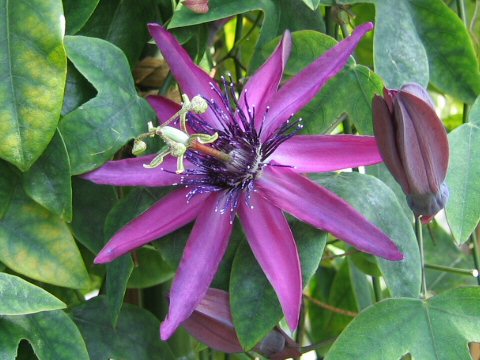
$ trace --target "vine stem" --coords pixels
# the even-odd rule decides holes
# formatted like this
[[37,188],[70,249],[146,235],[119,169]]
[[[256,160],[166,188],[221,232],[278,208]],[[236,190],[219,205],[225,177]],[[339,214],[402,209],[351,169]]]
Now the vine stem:
[[479,273],[477,269],[464,269],[445,266],[442,265],[432,264],[425,263],[425,268],[439,271],[462,275],[472,276],[478,278]]
[[420,219],[420,217],[416,217],[415,220],[415,230],[419,248],[420,253],[421,275],[421,294],[423,299],[426,299],[426,295],[427,291],[426,285],[425,268],[424,253],[423,240],[422,225]]
[[467,21],[466,16],[465,5],[463,0],[456,0],[457,9],[457,13],[464,23],[466,25]]
[[359,313],[355,312],[338,308],[328,304],[322,302],[308,295],[304,294],[303,296],[309,301],[318,306],[324,309],[340,314],[352,317],[356,317]]
[[[475,269],[477,270],[477,273],[480,273],[480,251],[476,232],[476,228],[471,235],[471,239],[473,244],[473,257]],[[480,276],[477,276],[477,282],[479,286],[480,284]]]

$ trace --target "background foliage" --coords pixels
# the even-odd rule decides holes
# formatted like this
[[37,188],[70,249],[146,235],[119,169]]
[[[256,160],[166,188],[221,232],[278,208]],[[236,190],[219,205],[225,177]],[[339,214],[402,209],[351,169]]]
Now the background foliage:
[[[188,226],[134,253],[105,266],[93,266],[93,258],[115,232],[169,191],[164,189],[129,189],[95,185],[76,177],[111,160],[130,156],[132,138],[145,131],[147,122],[156,119],[144,96],[157,92],[178,101],[180,97],[174,80],[150,39],[146,25],[149,21],[164,24],[206,71],[218,76],[229,71],[240,85],[269,56],[285,29],[293,31],[294,46],[284,77],[292,77],[363,22],[375,21],[375,32],[368,35],[344,70],[298,115],[304,119],[306,133],[349,133],[372,134],[371,99],[385,86],[395,88],[412,81],[428,86],[450,135],[451,159],[447,180],[451,196],[444,217],[424,228],[428,299],[420,299],[420,260],[412,224],[413,216],[400,189],[382,165],[369,168],[366,173],[338,173],[311,177],[348,201],[398,243],[409,261],[394,264],[356,251],[328,235],[290,218],[298,244],[306,287],[302,326],[294,338],[303,345],[312,344],[318,359],[400,359],[408,354],[419,359],[469,359],[475,348],[469,351],[468,344],[480,341],[480,289],[473,274],[479,265],[476,231],[480,217],[480,79],[480,2],[471,0],[210,0],[210,12],[199,15],[173,0],[0,0],[0,359],[214,359],[227,358],[195,341],[182,329],[168,342],[161,342],[158,335],[159,323],[166,313],[166,296],[189,232]],[[283,325],[281,309],[275,294],[250,251],[240,228],[236,228],[229,248],[213,286],[230,292],[233,320],[242,346],[249,351],[279,323]],[[253,353],[232,355],[230,359],[248,359]]]

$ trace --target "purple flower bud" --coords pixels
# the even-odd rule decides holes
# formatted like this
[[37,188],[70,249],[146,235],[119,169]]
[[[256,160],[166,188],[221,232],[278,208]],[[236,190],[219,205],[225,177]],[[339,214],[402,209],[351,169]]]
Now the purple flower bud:
[[385,164],[396,180],[402,187],[407,199],[408,204],[416,216],[422,216],[422,222],[429,222],[437,212],[444,208],[449,196],[448,188],[445,182],[449,158],[449,149],[447,135],[442,123],[435,112],[432,100],[425,89],[417,84],[406,84],[399,90],[390,90],[384,89],[384,97],[376,96],[373,101],[374,132],[380,152]]
[[203,14],[208,13],[209,9],[209,1],[207,0],[185,0],[181,2],[188,8],[194,12],[198,14]]
[[[232,320],[229,303],[229,294],[221,290],[209,288],[205,296],[192,314],[182,325],[190,334],[203,343],[216,350],[228,353],[242,352],[244,351],[238,339]],[[300,346],[296,343],[286,334],[280,329],[275,329],[253,349],[259,353],[272,359],[285,359],[291,357],[297,357],[301,355]]]

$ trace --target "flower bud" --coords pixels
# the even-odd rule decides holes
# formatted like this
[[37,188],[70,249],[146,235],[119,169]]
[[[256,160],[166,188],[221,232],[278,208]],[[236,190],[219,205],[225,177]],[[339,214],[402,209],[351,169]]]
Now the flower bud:
[[209,9],[209,7],[208,0],[183,0],[182,2],[184,6],[185,6],[194,12],[199,14],[203,14],[208,13]]
[[193,97],[190,104],[191,110],[197,114],[202,114],[206,112],[208,108],[208,104],[206,100],[202,97],[200,95],[196,95],[198,96]]
[[[230,310],[229,301],[229,294],[221,290],[210,288],[200,303],[192,314],[182,325],[193,337],[204,343],[213,349],[227,353],[244,352],[236,334]],[[264,338],[253,350],[272,359],[285,359],[291,357],[298,357],[301,355],[300,346],[296,343],[280,329],[273,329],[271,333]]]
[[145,142],[141,140],[137,139],[135,139],[133,144],[132,153],[132,154],[136,156],[142,154],[147,148],[147,146]]
[[435,214],[444,207],[448,199],[448,189],[445,183],[449,157],[449,149],[447,135],[442,123],[435,112],[432,101],[425,89],[417,84],[406,84],[399,90],[390,90],[384,89],[384,97],[376,96],[373,101],[374,132],[380,152],[385,164],[396,180],[401,186],[406,196],[408,204],[416,216],[422,216],[422,222],[429,222]]

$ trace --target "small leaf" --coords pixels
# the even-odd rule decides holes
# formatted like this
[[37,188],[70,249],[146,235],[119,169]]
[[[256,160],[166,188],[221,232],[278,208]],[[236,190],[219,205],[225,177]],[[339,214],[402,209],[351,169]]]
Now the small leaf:
[[19,342],[23,339],[27,339],[32,346],[33,350],[40,360],[56,359],[69,360],[89,360],[87,349],[78,329],[70,318],[63,311],[57,310],[28,315],[8,316],[4,316],[0,318],[0,358],[5,359],[15,359],[17,354],[17,349]]
[[23,176],[23,184],[25,192],[34,200],[52,212],[58,215],[66,221],[71,221],[72,217],[72,195],[70,169],[70,164],[66,148],[61,134],[57,132],[47,148],[40,158]]
[[145,310],[128,304],[124,304],[115,328],[111,325],[108,313],[106,299],[102,297],[97,297],[82,305],[72,309],[71,316],[78,326],[85,340],[91,360],[117,359],[156,360],[175,360],[167,344],[159,339],[159,322],[152,314]]
[[101,165],[112,157],[114,153],[130,139],[145,131],[147,122],[156,118],[154,112],[145,100],[137,95],[128,64],[123,53],[113,45],[103,40],[79,36],[68,36],[64,39],[68,56],[75,66],[94,86],[98,91],[98,96],[66,115],[60,123],[60,129],[66,143],[71,162],[72,174],[79,174],[93,169]]
[[2,300],[0,303],[0,315],[21,315],[35,313],[43,311],[55,310],[65,308],[65,304],[46,291],[16,276],[4,273],[0,273],[0,294],[2,294]]
[[415,359],[436,359],[440,360],[461,359],[471,359],[468,342],[480,342],[480,308],[478,304],[480,300],[480,287],[454,289],[425,301],[417,299],[388,299],[375,304],[356,317],[337,339],[326,356],[325,360],[348,359],[399,359],[408,353]]
[[76,33],[83,27],[90,17],[97,6],[100,0],[63,0],[64,11],[66,20],[66,34],[72,35]]
[[404,260],[395,262],[377,258],[378,263],[392,296],[397,297],[418,297],[420,289],[420,260],[417,242],[411,223],[404,215],[392,191],[377,178],[353,172],[351,173],[342,173],[331,175],[326,174],[311,176],[314,180],[343,198],[359,211],[370,221],[377,226],[395,242],[405,256]]
[[62,4],[61,0],[47,1],[40,0],[22,1],[13,1],[1,0],[0,5],[0,76],[2,80],[0,87],[0,131],[2,138],[0,145],[0,157],[13,164],[23,171],[27,170],[43,152],[54,134],[59,118],[63,100],[66,71],[66,57],[62,42],[63,38],[62,17]]
[[480,142],[480,100],[477,100],[471,110],[470,117],[471,122],[465,124],[452,131],[448,136],[451,151],[450,160],[446,181],[450,192],[450,197],[446,207],[446,215],[453,235],[457,243],[461,244],[467,241],[470,235],[474,230],[480,219],[480,186],[478,179],[480,176],[480,148],[478,145]]
[[316,10],[318,7],[320,3],[320,0],[303,0],[304,3],[312,10]]
[[67,226],[58,218],[28,198],[19,187],[17,187],[8,211],[0,222],[0,259],[5,265],[19,273],[44,282],[71,288],[87,288],[90,282],[89,277],[85,269],[81,255]]

